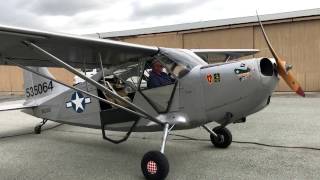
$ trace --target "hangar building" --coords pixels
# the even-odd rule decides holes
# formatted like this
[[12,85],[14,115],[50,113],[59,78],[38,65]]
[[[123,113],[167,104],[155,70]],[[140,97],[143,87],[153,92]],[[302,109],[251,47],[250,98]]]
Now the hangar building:
[[[177,48],[211,48],[258,49],[261,51],[254,57],[272,57],[264,40],[255,16],[237,18],[207,21],[174,25],[140,29],[91,34],[87,36],[99,38],[105,38],[140,44]],[[301,85],[305,91],[320,91],[320,8],[300,11],[265,15],[261,16],[265,28],[273,46],[281,57],[289,63],[293,65],[293,71]],[[0,66],[0,91],[10,93],[23,93],[22,71],[15,67]],[[53,73],[61,80],[72,83],[72,75],[60,69],[52,69]],[[278,91],[288,91],[288,88],[282,81],[277,88]]]

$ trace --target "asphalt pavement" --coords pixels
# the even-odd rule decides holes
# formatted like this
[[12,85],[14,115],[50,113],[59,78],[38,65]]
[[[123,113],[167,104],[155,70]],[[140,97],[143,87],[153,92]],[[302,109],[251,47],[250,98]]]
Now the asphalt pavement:
[[[277,95],[272,98],[270,106],[260,112],[248,117],[246,123],[229,125],[229,129],[232,131],[234,141],[228,149],[215,149],[209,140],[208,132],[200,128],[191,130],[177,131],[172,132],[166,147],[166,154],[170,163],[170,172],[168,178],[173,180],[182,179],[192,180],[199,179],[311,179],[319,179],[320,175],[320,96],[316,94],[305,98],[289,95]],[[59,124],[51,122],[45,125],[45,130],[39,135],[32,134],[34,126],[41,120],[25,114],[19,111],[0,112],[0,179],[66,179],[70,180],[89,179],[117,179],[121,180],[144,179],[140,169],[140,162],[143,155],[150,150],[159,150],[161,141],[161,133],[134,133],[128,141],[118,146],[102,140],[101,131]],[[109,134],[115,138],[119,138],[122,134],[115,132]],[[217,126],[213,123],[209,127]]]

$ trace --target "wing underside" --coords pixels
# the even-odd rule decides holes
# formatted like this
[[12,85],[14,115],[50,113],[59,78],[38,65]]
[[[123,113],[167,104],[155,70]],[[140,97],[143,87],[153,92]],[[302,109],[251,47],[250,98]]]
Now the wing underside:
[[100,63],[98,58],[100,53],[102,58],[102,62],[105,67],[122,64],[131,61],[135,61],[142,57],[151,56],[157,53],[158,49],[157,47],[145,46],[121,42],[103,39],[97,39],[80,36],[78,36],[40,31],[18,28],[0,26],[0,56],[1,54],[0,64],[9,64],[4,60],[8,59],[16,61],[15,62],[25,66],[34,66],[55,67],[59,67],[44,57],[33,51],[23,42],[31,42],[44,49],[75,68],[87,68],[100,67]]

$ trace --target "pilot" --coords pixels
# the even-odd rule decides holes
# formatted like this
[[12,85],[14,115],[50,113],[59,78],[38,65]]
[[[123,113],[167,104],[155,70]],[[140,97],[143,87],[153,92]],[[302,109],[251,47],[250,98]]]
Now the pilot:
[[174,79],[170,77],[167,73],[163,72],[163,67],[159,60],[154,60],[152,63],[152,71],[150,71],[149,75],[150,75],[147,82],[147,87],[150,88],[154,88],[167,85],[173,84],[175,81]]

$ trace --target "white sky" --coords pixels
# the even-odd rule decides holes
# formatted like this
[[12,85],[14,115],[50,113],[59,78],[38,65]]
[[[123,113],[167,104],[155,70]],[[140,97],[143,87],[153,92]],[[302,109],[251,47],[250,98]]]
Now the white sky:
[[77,34],[83,34],[142,28],[164,25],[202,21],[255,15],[255,11],[258,10],[260,14],[264,14],[284,12],[317,8],[320,8],[320,1],[314,0],[293,1],[287,0],[196,0],[127,0],[27,0],[10,0],[0,5],[0,24],[12,26],[25,27],[37,29]]

